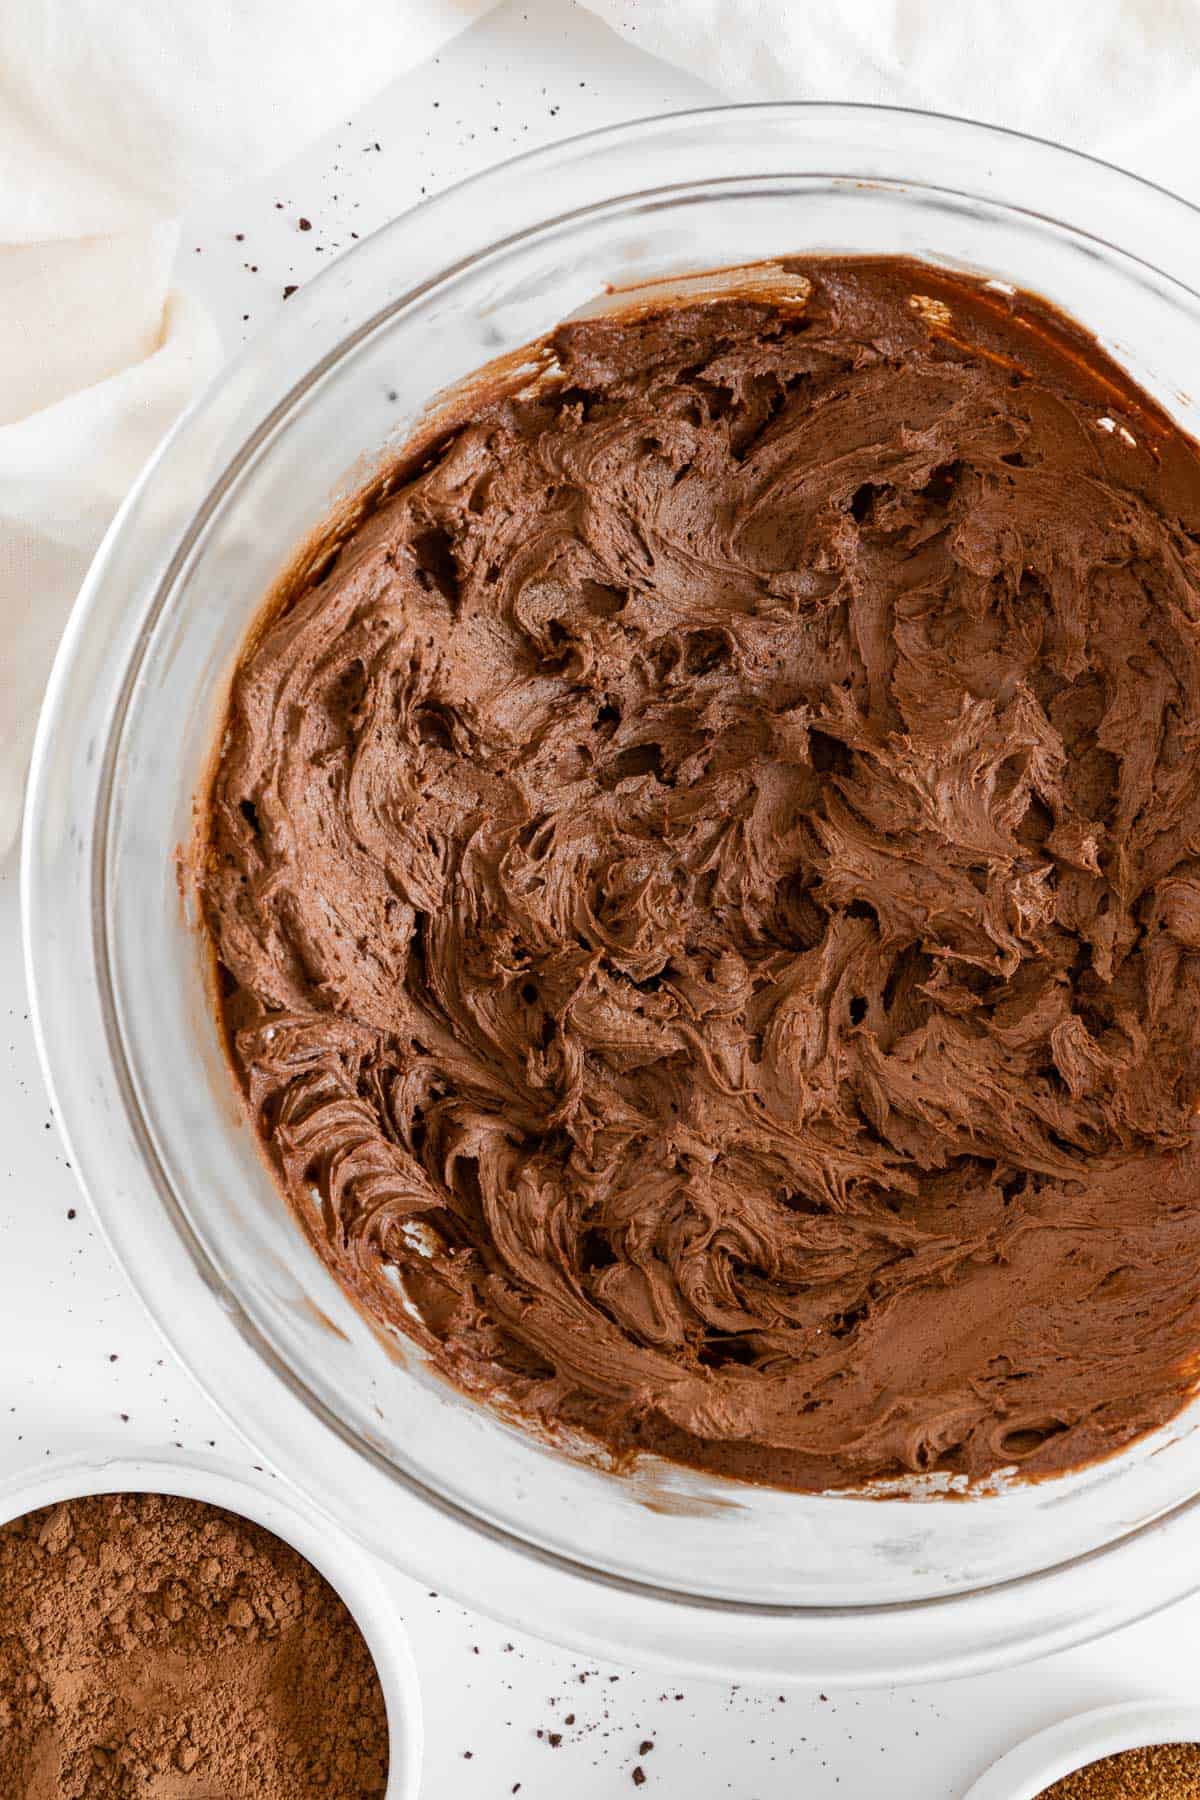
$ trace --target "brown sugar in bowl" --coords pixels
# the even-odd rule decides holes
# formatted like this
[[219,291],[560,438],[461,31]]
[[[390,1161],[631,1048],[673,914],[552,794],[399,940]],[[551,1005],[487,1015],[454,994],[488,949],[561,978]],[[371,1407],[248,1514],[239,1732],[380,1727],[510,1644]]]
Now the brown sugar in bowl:
[[[1200,1705],[1193,1701],[1168,1699],[1122,1703],[1070,1717],[1024,1740],[993,1764],[962,1798],[968,1800],[1059,1800],[1057,1784],[1121,1753],[1155,1747],[1200,1745]],[[1194,1789],[1182,1784],[1176,1788],[1154,1788],[1158,1800],[1187,1800]],[[1097,1795],[1109,1791],[1116,1797],[1151,1790],[1128,1785],[1094,1788]],[[1113,1780],[1124,1771],[1108,1771]]]

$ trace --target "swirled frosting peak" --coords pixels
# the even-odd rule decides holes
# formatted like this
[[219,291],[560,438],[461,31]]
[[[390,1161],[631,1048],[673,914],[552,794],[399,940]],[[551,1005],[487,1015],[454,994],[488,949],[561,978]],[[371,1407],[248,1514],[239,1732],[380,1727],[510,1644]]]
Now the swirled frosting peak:
[[313,1243],[364,1307],[419,1339],[459,1384],[632,1455],[643,1449],[753,1479],[812,1489],[921,1470],[1046,1472],[1104,1455],[1172,1415],[1191,1391],[1200,1332],[1200,465],[1193,447],[1081,330],[1030,296],[897,260],[791,263],[787,303],[742,287],[563,324],[548,341],[540,383],[488,388],[377,493],[331,563],[264,622],[237,671],[212,797],[202,883],[236,1065],[261,1135]]

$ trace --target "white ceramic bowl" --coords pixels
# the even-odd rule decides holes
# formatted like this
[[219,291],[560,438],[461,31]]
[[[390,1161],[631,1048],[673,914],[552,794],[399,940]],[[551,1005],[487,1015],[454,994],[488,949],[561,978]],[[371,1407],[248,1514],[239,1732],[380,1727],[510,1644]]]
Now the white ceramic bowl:
[[254,1521],[296,1549],[319,1571],[341,1597],[362,1633],[376,1666],[388,1711],[389,1771],[386,1800],[417,1800],[423,1751],[422,1707],[416,1668],[399,1613],[388,1605],[386,1585],[361,1550],[290,1485],[259,1470],[203,1455],[151,1455],[128,1459],[94,1452],[46,1460],[0,1478],[0,1525],[63,1500],[104,1493],[154,1493],[181,1496],[215,1505]]
[[971,1788],[963,1800],[1036,1800],[1049,1786],[1069,1774],[1119,1752],[1155,1744],[1200,1742],[1200,1704],[1181,1700],[1117,1704],[1066,1719],[1016,1746],[996,1763]]

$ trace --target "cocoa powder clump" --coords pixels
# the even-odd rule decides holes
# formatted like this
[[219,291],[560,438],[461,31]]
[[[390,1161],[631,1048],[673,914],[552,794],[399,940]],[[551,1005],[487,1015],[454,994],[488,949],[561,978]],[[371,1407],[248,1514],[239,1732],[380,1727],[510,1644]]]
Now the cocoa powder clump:
[[125,1800],[126,1796],[237,1800],[307,1800],[314,1794],[350,1800],[385,1792],[389,1743],[384,1699],[369,1648],[340,1597],[298,1552],[255,1523],[200,1502],[170,1496],[121,1494],[83,1498],[41,1510],[0,1528],[0,1794],[30,1800]]

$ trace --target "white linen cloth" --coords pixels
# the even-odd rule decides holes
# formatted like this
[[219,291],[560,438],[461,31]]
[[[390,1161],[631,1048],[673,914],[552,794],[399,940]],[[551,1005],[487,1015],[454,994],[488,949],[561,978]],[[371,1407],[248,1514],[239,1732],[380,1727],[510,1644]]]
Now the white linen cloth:
[[0,857],[15,837],[34,722],[55,646],[87,565],[119,501],[168,426],[219,365],[218,336],[201,306],[168,287],[177,234],[173,219],[196,197],[271,170],[369,98],[390,77],[426,60],[492,0],[237,0],[9,0],[0,18]]
[[[33,722],[54,647],[89,558],[120,498],[166,428],[218,363],[217,337],[199,305],[168,289],[177,215],[197,195],[270,170],[372,95],[385,81],[424,60],[492,3],[488,0],[217,0],[21,0],[0,9],[0,726],[0,856],[14,838]],[[1200,0],[961,0],[954,6],[918,0],[585,0],[631,43],[688,69],[730,97],[865,100],[951,111],[1036,132],[1105,154],[1200,201]]]
[[868,102],[952,113],[1046,137],[1107,158],[1200,203],[1200,4],[1194,0],[900,0],[585,0],[589,7],[632,43],[708,81],[733,100],[817,99]]

